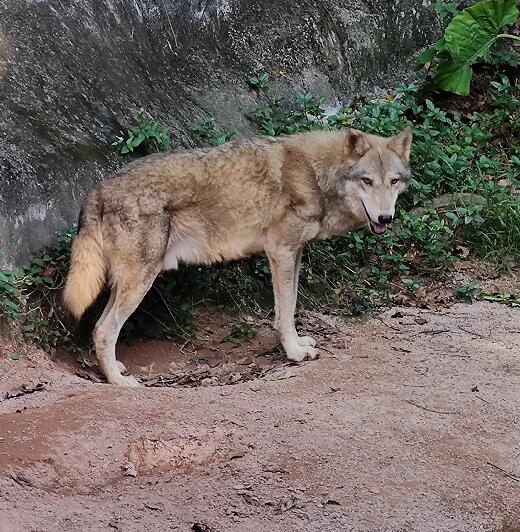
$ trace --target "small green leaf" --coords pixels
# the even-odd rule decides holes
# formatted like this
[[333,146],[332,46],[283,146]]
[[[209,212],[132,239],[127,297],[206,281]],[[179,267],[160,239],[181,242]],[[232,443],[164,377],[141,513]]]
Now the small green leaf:
[[11,359],[15,361],[19,360],[20,359],[20,355],[17,353],[12,353],[10,356]]
[[457,6],[454,2],[435,2],[431,7],[435,12],[443,18],[449,17],[453,17],[459,13]]
[[417,61],[417,68],[422,68],[426,64],[432,61],[437,55],[441,51],[445,49],[445,41],[444,36],[436,43],[431,47],[425,50],[419,57]]
[[10,308],[13,312],[18,313],[22,312],[21,311],[20,307],[16,304],[6,299],[3,299],[1,302],[3,306]]
[[140,134],[132,139],[131,140],[131,144],[132,148],[134,148],[138,146],[142,143],[145,138],[145,134],[144,133],[140,133]]
[[426,64],[431,62],[437,54],[438,50],[437,50],[436,46],[432,46],[424,51],[418,58],[417,61],[417,68],[419,69],[425,66]]

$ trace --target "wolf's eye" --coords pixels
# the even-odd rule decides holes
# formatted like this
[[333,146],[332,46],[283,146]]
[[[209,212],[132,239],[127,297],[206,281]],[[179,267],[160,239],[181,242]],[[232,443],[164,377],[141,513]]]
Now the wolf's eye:
[[395,178],[391,180],[391,184],[394,185],[398,183],[399,181],[399,179]]
[[369,178],[363,178],[362,181],[367,185],[372,185],[372,180]]

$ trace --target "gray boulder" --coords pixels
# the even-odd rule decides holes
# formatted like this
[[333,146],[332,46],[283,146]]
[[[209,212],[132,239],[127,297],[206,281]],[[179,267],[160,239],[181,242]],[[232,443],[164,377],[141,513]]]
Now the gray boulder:
[[173,142],[191,145],[191,131],[200,119],[212,114],[219,123],[242,134],[252,131],[243,113],[258,101],[245,82],[251,72],[284,70],[288,77],[276,88],[280,92],[304,88],[325,96],[334,104],[361,92],[390,86],[412,73],[411,61],[416,52],[438,37],[439,24],[423,2],[392,0],[69,0],[2,0],[0,10],[0,269],[26,262],[30,254],[52,241],[58,230],[75,223],[80,204],[91,186],[125,162],[110,144],[130,120],[131,111],[142,108],[171,130]]

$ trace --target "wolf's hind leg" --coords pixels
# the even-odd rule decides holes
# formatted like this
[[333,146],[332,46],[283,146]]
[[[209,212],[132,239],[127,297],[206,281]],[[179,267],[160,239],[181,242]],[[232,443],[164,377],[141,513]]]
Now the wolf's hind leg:
[[115,347],[120,330],[127,319],[133,313],[152,285],[160,269],[150,271],[140,272],[133,270],[126,273],[125,278],[117,279],[111,293],[111,297],[106,310],[96,325],[94,332],[94,343],[100,368],[108,383],[133,387],[140,385],[134,377],[121,375],[121,368],[116,360]]
[[[103,321],[112,307],[115,301],[116,291],[115,287],[112,287],[110,293],[109,301],[107,303],[100,318],[99,318],[97,322],[98,327]],[[121,361],[117,360],[116,362],[119,369],[120,373],[124,373],[126,371],[126,367]]]

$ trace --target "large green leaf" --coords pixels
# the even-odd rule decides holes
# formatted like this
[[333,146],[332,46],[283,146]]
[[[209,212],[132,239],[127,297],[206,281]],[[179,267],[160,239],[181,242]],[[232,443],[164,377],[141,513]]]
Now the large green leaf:
[[515,0],[488,0],[474,5],[464,10],[452,20],[446,29],[444,38],[446,47],[456,62],[463,63],[470,63],[488,50],[491,45],[495,42],[502,27],[512,24],[517,20],[519,13]]
[[514,23],[518,19],[519,13],[515,0],[488,0],[474,5],[464,10],[452,20],[445,31],[444,42],[437,53],[448,52],[439,62],[435,79],[435,85],[441,89],[461,95],[468,95],[472,76],[471,64],[477,59],[488,56],[490,48],[496,41],[503,27]]

